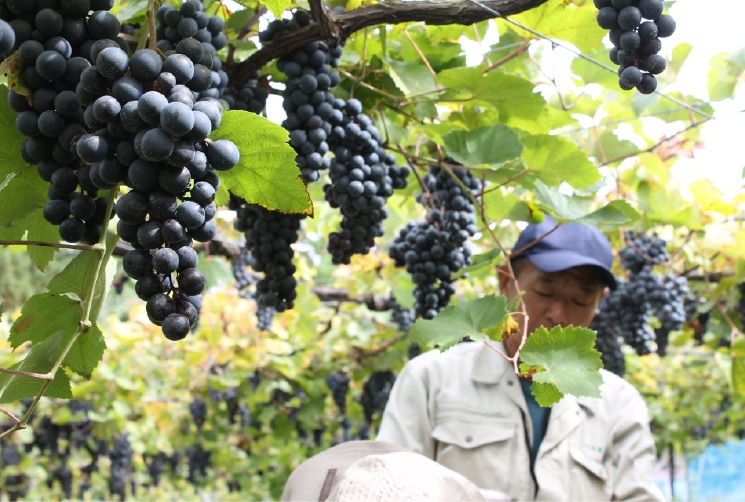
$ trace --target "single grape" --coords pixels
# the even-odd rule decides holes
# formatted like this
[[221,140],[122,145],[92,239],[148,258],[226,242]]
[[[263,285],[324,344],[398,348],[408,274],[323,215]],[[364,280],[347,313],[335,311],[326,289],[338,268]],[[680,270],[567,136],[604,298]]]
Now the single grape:
[[148,213],[148,202],[145,196],[135,191],[130,191],[119,198],[115,204],[114,210],[119,219],[128,223],[137,224],[144,222]]
[[195,123],[194,114],[191,108],[185,104],[180,102],[170,102],[161,110],[160,117],[160,125],[163,130],[173,137],[182,137],[189,133],[193,128]]
[[161,111],[168,105],[168,100],[164,95],[156,91],[148,91],[142,95],[138,101],[137,108],[140,118],[148,124],[153,125],[159,124]]
[[203,292],[206,285],[206,279],[203,272],[196,268],[188,268],[178,271],[178,283],[180,291],[187,295],[192,296],[201,294]]
[[188,335],[190,328],[190,324],[188,319],[185,315],[176,313],[170,313],[164,320],[162,324],[162,330],[165,337],[172,341],[176,341],[184,339]]
[[48,201],[43,209],[43,216],[48,222],[54,225],[59,225],[64,221],[70,217],[70,204],[68,201],[57,199]]
[[152,261],[152,256],[148,251],[141,249],[134,249],[126,252],[122,260],[123,269],[128,276],[137,280],[142,278],[151,273],[153,268]]
[[120,31],[120,22],[114,15],[107,11],[101,10],[96,10],[88,18],[87,25],[87,29],[92,39],[107,39],[114,40],[118,35]]
[[194,77],[195,69],[194,63],[187,55],[175,53],[168,56],[163,64],[163,71],[171,73],[175,78],[177,84],[187,84]]
[[657,25],[658,31],[658,37],[663,38],[671,36],[675,32],[676,26],[676,22],[672,16],[663,14],[653,21]]
[[173,302],[167,294],[162,293],[158,293],[149,298],[146,303],[146,311],[149,319],[154,325],[161,326],[168,315],[174,313],[175,307]]
[[640,69],[633,66],[629,66],[621,73],[619,82],[622,88],[631,89],[637,86],[642,80],[643,75]]
[[65,58],[58,52],[53,50],[45,50],[36,58],[35,67],[40,76],[50,81],[55,80],[63,76],[67,67]]
[[137,240],[140,245],[141,246],[146,249],[153,249],[161,247],[165,242],[161,230],[161,222],[151,220],[141,224],[138,228],[137,233]]
[[204,208],[198,203],[190,201],[184,201],[177,209],[176,213],[178,221],[188,230],[194,229],[202,225],[205,221],[205,217]]
[[240,158],[240,153],[236,145],[232,141],[222,139],[212,142],[207,149],[207,158],[210,164],[215,170],[222,171],[232,169],[238,162]]
[[169,274],[177,270],[179,263],[179,257],[176,251],[167,247],[158,249],[153,253],[152,262],[153,268],[158,272],[164,274]]
[[644,73],[642,80],[637,86],[638,91],[643,94],[649,94],[653,93],[656,89],[658,84],[656,79],[653,74],[648,73]]
[[175,145],[173,139],[160,126],[146,131],[142,137],[141,152],[140,156],[145,160],[153,162],[158,162],[165,161],[172,153]]
[[160,56],[156,51],[149,49],[142,49],[134,52],[130,62],[130,70],[133,77],[143,83],[149,83],[154,81],[162,71],[162,60]]
[[64,241],[74,243],[82,240],[86,232],[86,227],[83,222],[75,218],[65,219],[61,224],[60,222],[59,231],[60,235]]
[[115,80],[124,76],[128,69],[129,65],[129,55],[123,50],[117,46],[115,47],[108,47],[99,52],[95,59],[95,64],[98,71],[105,77],[111,80]]

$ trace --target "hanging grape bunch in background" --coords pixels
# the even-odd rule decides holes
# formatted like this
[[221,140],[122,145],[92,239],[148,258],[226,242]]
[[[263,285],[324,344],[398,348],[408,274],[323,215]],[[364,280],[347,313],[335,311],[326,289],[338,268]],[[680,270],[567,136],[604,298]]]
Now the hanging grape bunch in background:
[[610,60],[618,66],[619,86],[624,90],[636,89],[643,94],[651,94],[657,89],[657,80],[655,76],[666,69],[666,59],[658,54],[662,46],[660,39],[671,36],[676,28],[675,20],[669,15],[663,13],[664,6],[662,0],[593,0],[598,9],[597,20],[599,27],[609,30],[609,38],[614,47],[610,51]]
[[[590,327],[597,331],[598,346],[611,346],[603,340],[621,340],[630,346],[640,355],[654,353],[665,355],[670,332],[681,329],[686,319],[685,299],[689,292],[687,278],[669,273],[662,275],[654,272],[655,267],[667,265],[670,260],[666,242],[655,234],[651,236],[627,231],[625,235],[626,246],[619,250],[619,256],[622,266],[628,273],[626,279],[619,279],[617,289],[611,292],[600,302],[595,318]],[[603,353],[605,363],[611,362],[612,355]]]

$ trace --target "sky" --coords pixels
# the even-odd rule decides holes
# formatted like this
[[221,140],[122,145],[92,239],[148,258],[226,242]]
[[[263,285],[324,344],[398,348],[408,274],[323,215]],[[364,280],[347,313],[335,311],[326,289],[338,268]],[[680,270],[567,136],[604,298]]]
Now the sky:
[[[693,47],[688,60],[676,80],[677,89],[696,97],[705,99],[709,96],[706,90],[710,58],[724,52],[734,52],[745,47],[745,38],[743,34],[742,20],[745,13],[745,2],[738,0],[678,0],[668,12],[676,19],[677,25],[676,33],[664,42],[671,47],[686,41]],[[682,177],[709,178],[729,197],[743,190],[743,169],[745,165],[745,149],[742,145],[745,128],[745,87],[741,87],[740,92],[736,94],[735,99],[718,106],[716,113],[717,119],[703,126],[704,148],[696,151],[693,159],[680,159],[675,166],[676,173]]]

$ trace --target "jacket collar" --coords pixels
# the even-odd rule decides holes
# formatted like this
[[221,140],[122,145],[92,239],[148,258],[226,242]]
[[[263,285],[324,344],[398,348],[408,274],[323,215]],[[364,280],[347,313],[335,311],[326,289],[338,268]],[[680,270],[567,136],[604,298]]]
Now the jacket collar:
[[[471,380],[486,384],[497,384],[504,379],[514,375],[513,366],[501,356],[484,343],[481,343],[481,347],[476,357],[470,376]],[[501,350],[505,350],[502,342],[491,342]]]
[[[514,376],[513,365],[483,342],[474,362],[470,377],[473,381],[485,384],[495,385]],[[561,415],[565,413],[577,415],[580,406],[587,414],[593,414],[592,398],[583,397],[579,398],[571,395],[565,395],[560,402],[552,407],[552,414],[557,415]],[[505,350],[503,343],[499,342],[492,342],[501,350]]]

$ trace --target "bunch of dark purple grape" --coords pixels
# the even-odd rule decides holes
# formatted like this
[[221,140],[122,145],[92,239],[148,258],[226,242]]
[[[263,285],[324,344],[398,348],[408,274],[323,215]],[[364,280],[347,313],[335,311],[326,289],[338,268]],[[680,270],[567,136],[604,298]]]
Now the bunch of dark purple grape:
[[398,166],[394,156],[383,148],[381,135],[370,117],[362,112],[362,104],[356,99],[340,100],[335,100],[335,106],[343,112],[343,121],[335,124],[328,139],[334,153],[329,172],[330,183],[324,185],[324,195],[331,207],[340,209],[342,216],[340,231],[330,233],[327,248],[334,264],[349,264],[353,254],[365,255],[374,246],[376,237],[382,236],[384,232],[383,222],[389,216],[385,204],[395,189],[406,188],[409,168]]
[[417,199],[428,207],[424,221],[409,222],[390,245],[389,254],[397,267],[405,267],[414,281],[415,311],[416,315],[425,319],[432,319],[449,304],[451,296],[455,293],[453,274],[470,264],[470,251],[465,244],[477,231],[474,207],[471,197],[477,196],[481,189],[481,181],[474,176],[470,170],[461,167],[451,159],[444,159],[450,167],[432,166],[423,178],[426,192]]
[[610,50],[610,60],[618,66],[619,86],[624,90],[636,89],[643,94],[650,94],[657,89],[657,80],[655,76],[666,69],[666,59],[658,54],[662,46],[660,39],[671,36],[675,32],[676,24],[671,16],[663,13],[664,6],[662,0],[594,0],[594,4],[598,8],[597,21],[600,27],[609,30],[609,37],[614,47]]
[[75,144],[78,138],[87,132],[84,109],[91,102],[84,102],[78,89],[82,86],[81,79],[100,51],[107,47],[119,47],[124,43],[118,36],[121,23],[108,11],[114,3],[104,0],[92,2],[64,1],[37,8],[34,2],[10,1],[3,3],[0,12],[2,16],[0,45],[2,56],[15,49],[20,68],[18,77],[22,85],[8,92],[8,104],[16,113],[16,127],[26,138],[20,151],[23,161],[35,166],[40,177],[50,185],[47,193],[49,200],[42,211],[46,220],[59,228],[60,237],[66,242],[94,244],[100,240],[109,199],[98,194],[99,187],[90,182],[89,168],[75,154]]
[[[626,280],[619,280],[618,288],[607,295],[600,303],[590,328],[596,330],[598,338],[609,337],[622,341],[632,347],[640,355],[652,353],[665,354],[669,333],[681,329],[686,319],[685,298],[689,292],[687,280],[684,276],[676,276],[669,273],[663,276],[653,273],[654,267],[668,262],[670,258],[667,248],[667,243],[655,234],[649,235],[627,231],[625,235],[626,246],[618,251],[622,266],[629,272]],[[659,327],[653,327],[653,319],[657,320]],[[611,347],[614,343],[608,342],[606,346]]]
[[175,52],[163,60],[157,52],[147,49],[136,51],[131,58],[119,47],[107,47],[99,53],[93,66],[85,70],[80,89],[85,101],[93,100],[86,110],[92,111],[86,123],[93,132],[80,137],[76,143],[77,156],[90,165],[89,178],[97,188],[110,188],[122,183],[131,189],[116,201],[115,212],[119,219],[116,233],[135,248],[124,254],[123,265],[125,273],[135,281],[135,292],[147,304],[147,313],[151,322],[162,327],[164,335],[171,340],[183,339],[196,323],[206,281],[203,273],[197,269],[197,253],[191,246],[193,241],[206,242],[214,237],[216,230],[214,197],[219,184],[217,172],[232,169],[240,159],[238,149],[232,142],[225,140],[210,141],[206,138],[221,122],[223,108],[213,97],[195,101],[195,94],[209,87],[211,73],[197,71],[201,43],[192,38],[179,43]]
[[204,11],[204,6],[200,0],[186,0],[177,9],[167,4],[159,7],[156,13],[158,48],[165,53],[172,51],[183,40],[192,38],[200,42],[204,52],[197,63],[208,69],[212,74],[211,82],[207,89],[201,91],[200,96],[205,97],[221,98],[226,91],[229,79],[228,75],[222,68],[222,62],[216,53],[227,45],[227,38],[223,31],[225,24],[223,19],[218,15],[209,16]]

